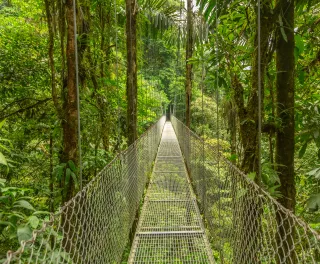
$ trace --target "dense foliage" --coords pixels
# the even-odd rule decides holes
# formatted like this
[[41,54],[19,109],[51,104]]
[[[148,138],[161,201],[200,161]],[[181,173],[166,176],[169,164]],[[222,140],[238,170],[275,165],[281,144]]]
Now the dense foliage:
[[[62,1],[34,0],[2,0],[0,5],[0,258],[4,257],[7,250],[18,247],[19,241],[30,238],[32,230],[39,228],[42,222],[67,199],[69,191],[72,195],[79,190],[79,162],[65,157],[64,110],[68,101],[68,64],[67,27],[68,22]],[[199,0],[197,8],[193,8],[193,54],[186,64],[192,65],[191,128],[214,146],[221,145],[226,156],[255,179],[254,164],[258,161],[246,157],[247,147],[243,133],[254,124],[258,108],[252,107],[252,117],[245,118],[239,114],[250,102],[258,88],[256,54],[256,1],[215,1]],[[83,184],[91,180],[117,153],[128,146],[126,81],[127,77],[126,14],[124,1],[79,0],[77,5],[79,73]],[[139,11],[137,18],[137,128],[139,136],[166,111],[172,112],[184,121],[188,107],[185,101],[185,44],[187,37],[186,9],[180,1],[138,1]],[[320,230],[320,77],[319,65],[320,61],[320,4],[316,1],[296,0],[294,24],[294,96],[294,174],[296,193],[295,211],[316,229]],[[280,38],[288,43],[286,23],[280,15],[264,18],[270,20],[270,28],[265,28],[265,41],[263,46],[262,93],[262,176],[259,183],[276,198],[281,200],[283,195],[278,170],[282,165],[277,163],[276,142],[277,134],[284,126],[277,109],[280,103],[275,92],[278,84],[277,44]],[[273,10],[277,13],[277,1],[267,1],[262,12]]]
[[[65,185],[72,179],[75,183],[76,190],[79,190],[77,165],[70,161],[63,161],[63,141],[61,121],[61,109],[64,103],[63,93],[66,80],[65,49],[65,37],[61,30],[61,7],[56,3],[49,6],[50,10],[53,36],[54,91],[52,87],[52,75],[49,50],[50,40],[46,11],[45,1],[14,1],[2,1],[0,8],[0,118],[1,135],[0,140],[0,171],[1,175],[0,190],[0,223],[1,241],[0,245],[1,258],[10,248],[17,248],[19,241],[30,237],[33,229],[39,228],[43,220],[47,219],[50,212],[55,211],[63,201],[63,174],[67,175]],[[83,171],[83,179],[84,185],[120,151],[126,149],[126,108],[125,41],[124,28],[125,24],[123,3],[119,2],[116,7],[102,1],[80,1],[78,23],[79,70],[81,109],[81,128]],[[163,114],[168,100],[163,88],[168,80],[168,74],[159,78],[159,69],[164,68],[165,61],[171,61],[170,49],[166,49],[163,42],[159,41],[157,49],[148,42],[141,28],[139,46],[142,51],[147,46],[154,49],[149,55],[139,53],[139,65],[144,65],[139,74],[138,115],[138,133],[141,134]],[[147,64],[153,61],[155,67],[150,74]],[[146,17],[141,17],[141,24],[144,28],[148,21]],[[114,19],[117,11],[117,20]]]

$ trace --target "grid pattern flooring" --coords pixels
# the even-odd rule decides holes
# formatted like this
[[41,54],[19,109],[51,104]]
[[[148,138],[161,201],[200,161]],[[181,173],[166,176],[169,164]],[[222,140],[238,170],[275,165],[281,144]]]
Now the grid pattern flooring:
[[151,263],[176,264],[193,263],[197,264],[214,263],[210,247],[205,232],[195,197],[190,184],[176,135],[170,122],[166,122],[154,167],[154,169],[146,196],[141,215],[129,258],[129,263],[142,263],[147,264]]

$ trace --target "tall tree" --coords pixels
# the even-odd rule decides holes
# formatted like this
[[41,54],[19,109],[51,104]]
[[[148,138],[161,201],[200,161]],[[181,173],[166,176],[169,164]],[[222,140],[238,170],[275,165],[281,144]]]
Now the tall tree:
[[190,128],[191,120],[191,107],[192,85],[192,65],[189,60],[191,59],[193,52],[193,5],[192,0],[187,0],[187,32],[186,53],[186,78],[185,85],[186,107],[186,126]]
[[[246,173],[255,173],[255,182],[260,185],[261,179],[259,173],[259,130],[258,126],[260,117],[258,109],[259,105],[259,84],[261,88],[261,103],[263,103],[264,87],[264,79],[267,61],[267,56],[269,48],[269,39],[273,29],[273,15],[273,11],[271,5],[271,1],[262,1],[260,10],[261,14],[261,19],[259,23],[258,9],[255,7],[256,15],[256,26],[254,36],[254,49],[252,61],[251,80],[251,86],[248,101],[246,105],[244,99],[244,89],[238,78],[237,73],[233,75],[232,82],[235,93],[234,98],[237,105],[240,124],[240,135],[244,153],[240,169]],[[243,241],[244,234],[240,232],[239,237],[242,246],[235,248],[234,255],[234,263],[257,263],[257,257],[260,245],[257,240],[260,230],[260,201],[254,197],[250,197],[250,194],[246,194],[242,199],[242,214],[239,220],[241,224],[241,228],[242,232],[250,232],[250,241]],[[258,44],[260,40],[260,53],[258,50]],[[261,78],[259,80],[259,69]]]
[[126,84],[127,106],[127,118],[128,140],[128,145],[132,144],[137,138],[137,59],[136,48],[137,44],[136,35],[137,9],[138,11],[136,0],[126,0],[126,30],[127,38],[126,42],[127,46],[127,80]]
[[258,23],[257,23],[254,40],[254,47],[255,47],[253,55],[251,77],[251,87],[247,105],[245,105],[244,98],[244,90],[237,77],[234,73],[233,82],[233,87],[235,91],[234,97],[238,108],[238,113],[240,124],[240,132],[241,140],[244,151],[241,168],[245,173],[256,172],[256,182],[260,183],[261,179],[258,178],[259,165],[258,154],[258,124],[259,118],[257,109],[259,104],[258,99],[258,89],[259,85],[258,72],[259,70],[258,65],[259,57],[257,46],[258,48],[258,29],[260,32],[260,39],[261,47],[260,51],[261,61],[261,78],[260,82],[261,88],[261,93],[262,99],[264,92],[264,78],[266,66],[268,49],[269,49],[269,39],[273,29],[273,18],[273,11],[271,8],[271,1],[263,1],[261,4],[261,25],[260,30],[258,27]]
[[[277,165],[277,171],[281,185],[279,189],[282,195],[278,200],[286,208],[294,212],[296,203],[295,196],[296,192],[295,188],[294,169],[294,153],[295,147],[294,135],[295,131],[294,114],[294,92],[295,88],[294,77],[294,70],[295,66],[294,53],[295,44],[294,35],[294,0],[278,0],[277,3],[280,7],[279,24],[277,29],[276,56],[276,67],[277,71],[276,88],[277,117],[280,122],[280,127],[277,131],[276,136],[276,152],[275,161]],[[291,263],[295,263],[295,258],[294,253],[288,254],[293,243],[294,233],[294,229],[289,220],[282,220],[286,217],[278,212],[277,218],[279,225],[278,232],[280,237],[285,237],[285,234],[292,234],[282,246],[286,247],[279,252],[279,262],[284,263],[291,260]]]
[[[66,61],[67,65],[67,88],[64,94],[64,118],[62,122],[63,134],[63,153],[62,160],[67,163],[71,161],[76,165],[78,161],[78,139],[77,132],[78,122],[77,117],[78,113],[77,104],[76,71],[75,54],[75,36],[74,21],[75,17],[73,5],[73,0],[66,0],[66,11],[67,33]],[[73,196],[74,192],[74,183],[72,177],[68,180],[65,174],[63,185],[66,191],[62,201],[67,201]]]

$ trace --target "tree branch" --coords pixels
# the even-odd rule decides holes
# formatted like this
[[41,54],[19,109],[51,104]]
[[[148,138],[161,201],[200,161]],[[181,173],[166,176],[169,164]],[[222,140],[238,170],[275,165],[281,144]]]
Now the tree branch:
[[22,113],[26,111],[27,110],[31,109],[47,102],[51,100],[52,100],[51,96],[50,98],[45,98],[47,99],[40,100],[36,103],[32,105],[30,105],[24,108],[22,108],[12,113],[7,114],[0,117],[0,121],[6,118],[10,117],[19,113]]

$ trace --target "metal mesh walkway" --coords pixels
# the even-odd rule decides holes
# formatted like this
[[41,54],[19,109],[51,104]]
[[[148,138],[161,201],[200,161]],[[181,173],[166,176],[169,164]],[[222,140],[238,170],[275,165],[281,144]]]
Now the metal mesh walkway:
[[146,196],[141,215],[129,258],[129,263],[197,263],[201,264],[210,263],[214,263],[210,247],[205,232],[194,194],[191,187],[176,135],[170,122],[166,122],[154,167],[149,187]]

